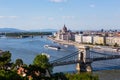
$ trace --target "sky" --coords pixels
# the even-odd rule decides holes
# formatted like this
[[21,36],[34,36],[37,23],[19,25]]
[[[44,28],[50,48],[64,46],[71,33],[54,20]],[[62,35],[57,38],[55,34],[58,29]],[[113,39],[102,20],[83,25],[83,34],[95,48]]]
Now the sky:
[[25,30],[30,30],[49,29],[61,29],[64,25],[65,24],[68,29],[73,30],[91,30],[110,29],[120,29],[120,0],[0,0],[0,28],[15,28]]

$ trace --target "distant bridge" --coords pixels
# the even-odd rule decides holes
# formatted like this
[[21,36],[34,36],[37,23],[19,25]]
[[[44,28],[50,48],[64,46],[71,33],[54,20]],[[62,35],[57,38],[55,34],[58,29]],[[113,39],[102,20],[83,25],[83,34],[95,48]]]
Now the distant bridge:
[[92,71],[92,68],[91,63],[95,62],[96,61],[100,62],[99,61],[109,60],[116,59],[120,59],[120,55],[118,54],[111,54],[104,52],[100,52],[99,50],[99,52],[94,50],[90,50],[90,49],[87,45],[86,47],[80,48],[79,51],[77,51],[69,55],[63,57],[56,60],[51,61],[50,64],[54,66],[52,67],[66,65],[73,64],[77,64],[76,70],[77,69],[79,71]]

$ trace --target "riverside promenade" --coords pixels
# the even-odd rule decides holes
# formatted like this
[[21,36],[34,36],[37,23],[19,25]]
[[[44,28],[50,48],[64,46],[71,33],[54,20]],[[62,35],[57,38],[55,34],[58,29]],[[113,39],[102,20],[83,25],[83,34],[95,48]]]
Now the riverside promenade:
[[53,42],[65,45],[72,45],[76,47],[76,48],[80,48],[86,46],[88,46],[92,48],[93,46],[92,45],[82,44],[69,40],[68,41],[66,40],[56,40],[56,39],[52,37],[48,37],[48,39],[53,41]]
[[115,48],[114,50],[110,45],[109,47],[101,46],[94,45],[84,44],[80,44],[80,43],[69,40],[70,41],[62,40],[56,40],[56,39],[52,37],[48,37],[48,39],[56,43],[62,44],[65,45],[72,45],[79,49],[79,48],[83,48],[84,46],[88,46],[93,49],[97,50],[101,52],[106,52],[104,51],[115,53],[119,54],[118,53],[120,54],[120,52],[117,52]]

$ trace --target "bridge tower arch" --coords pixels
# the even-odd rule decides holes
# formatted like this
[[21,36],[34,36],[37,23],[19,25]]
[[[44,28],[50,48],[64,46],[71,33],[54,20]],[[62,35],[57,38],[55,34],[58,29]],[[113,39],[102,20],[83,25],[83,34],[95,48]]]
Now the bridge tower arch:
[[76,69],[79,73],[80,72],[91,72],[92,70],[90,58],[90,52],[89,48],[90,50],[89,46],[83,46],[85,47],[81,47],[79,48],[78,59],[80,62],[78,64],[77,62]]

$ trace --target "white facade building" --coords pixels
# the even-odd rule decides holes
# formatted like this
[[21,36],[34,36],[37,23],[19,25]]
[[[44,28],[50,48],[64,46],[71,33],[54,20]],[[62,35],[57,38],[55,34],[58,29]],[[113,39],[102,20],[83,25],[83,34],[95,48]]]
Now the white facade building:
[[104,36],[94,36],[93,39],[93,44],[102,44],[102,45],[106,44],[106,40]]
[[93,37],[91,36],[83,36],[83,34],[76,34],[75,37],[75,41],[79,43],[91,43],[92,45],[93,41]]
[[82,34],[76,34],[75,37],[75,42],[82,43],[83,42],[82,39]]
[[92,45],[93,41],[93,37],[91,36],[83,36],[82,39],[83,43],[91,43]]
[[110,45],[114,46],[113,45],[117,43],[120,47],[120,37],[115,36],[113,37],[106,37],[106,44]]

